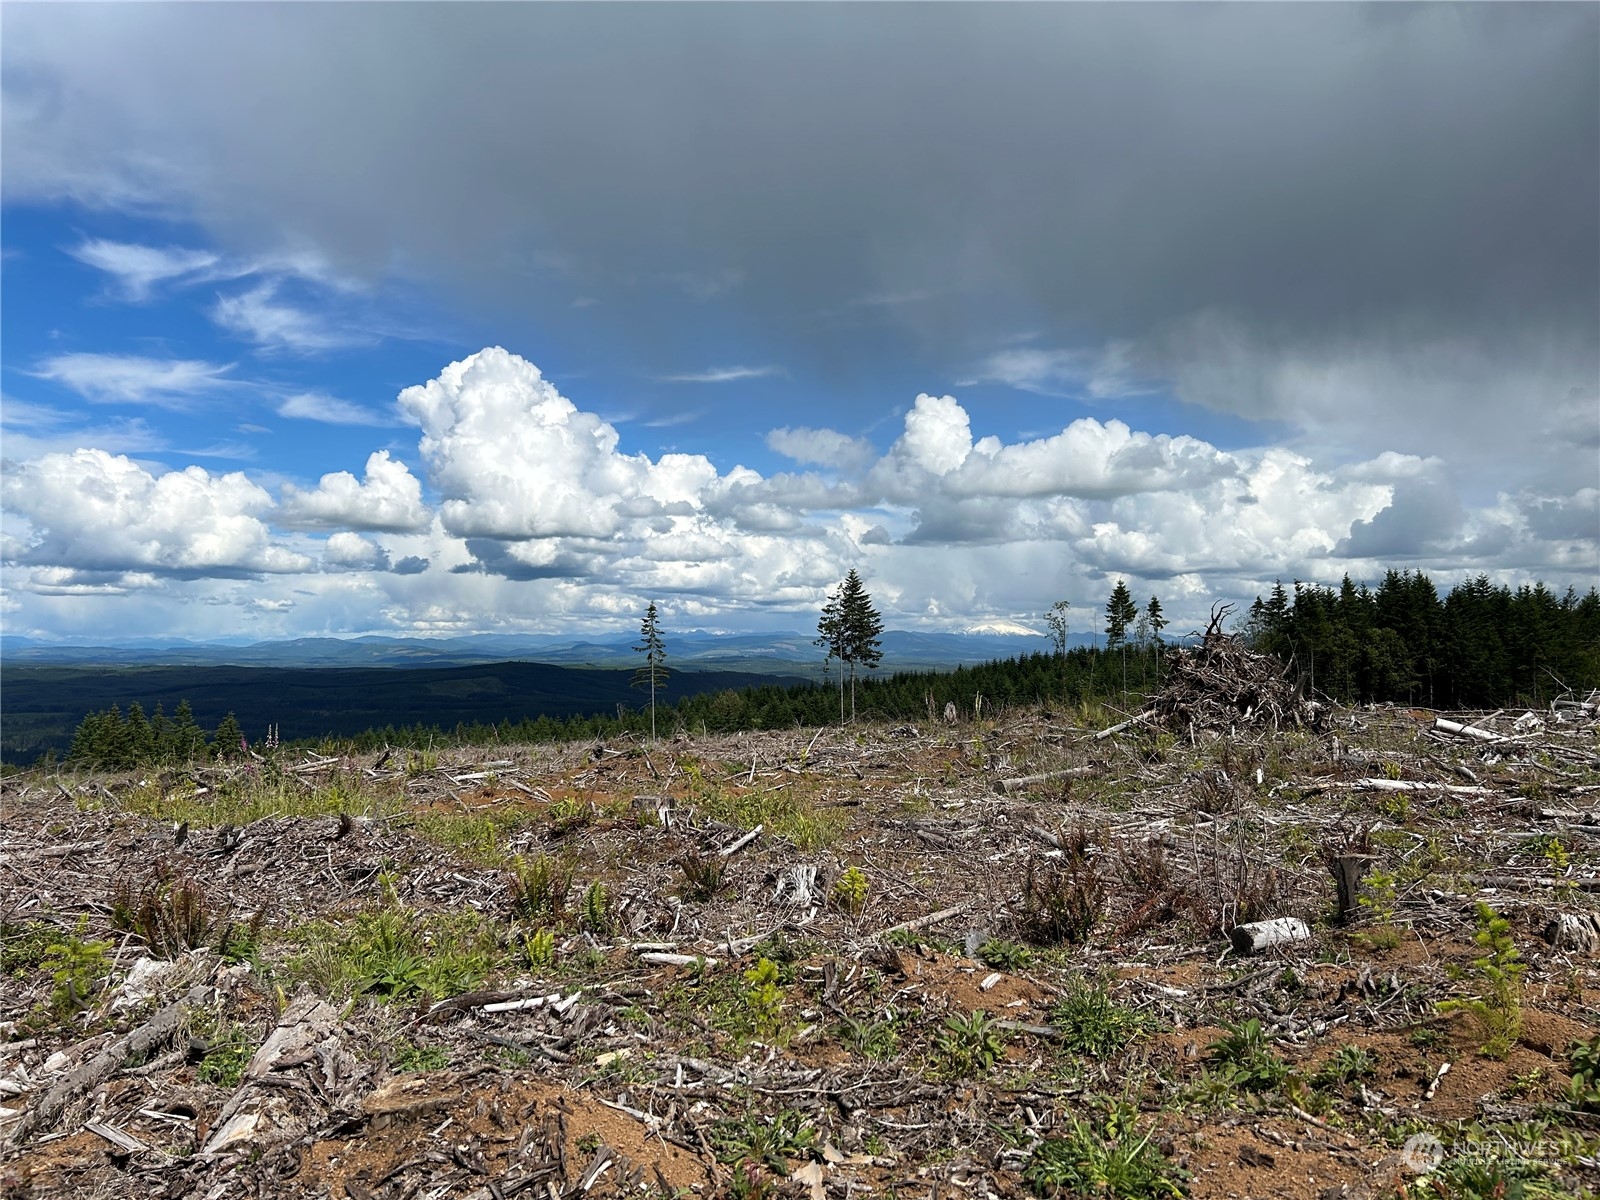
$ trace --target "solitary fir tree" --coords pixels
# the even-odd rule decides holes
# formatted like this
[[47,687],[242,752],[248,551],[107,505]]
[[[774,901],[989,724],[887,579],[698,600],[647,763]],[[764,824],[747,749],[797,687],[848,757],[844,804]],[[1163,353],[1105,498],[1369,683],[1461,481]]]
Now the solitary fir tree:
[[1119,579],[1112,592],[1106,607],[1107,622],[1106,626],[1108,651],[1126,645],[1128,629],[1137,618],[1137,610],[1125,581]]
[[824,679],[826,683],[827,664],[837,658],[840,662],[839,682],[840,696],[840,721],[844,721],[844,705],[845,663],[847,647],[844,624],[840,603],[840,589],[836,588],[826,599],[819,618],[818,635],[814,640],[815,644],[825,649]]
[[1160,633],[1169,623],[1165,617],[1159,600],[1156,596],[1152,595],[1144,613],[1147,620],[1151,636],[1158,647],[1164,643]]
[[882,621],[856,570],[852,568],[836,590],[828,597],[819,619],[816,643],[827,650],[829,659],[838,658],[841,664],[840,681],[841,723],[844,719],[844,683],[847,670],[850,683],[850,715],[854,720],[856,667],[858,663],[869,669],[876,669],[882,658],[881,645]]
[[648,606],[640,628],[641,643],[635,646],[634,650],[645,655],[644,665],[635,670],[631,686],[648,687],[650,696],[651,739],[656,739],[656,698],[658,690],[664,690],[669,672],[665,665],[664,645],[660,632],[656,604],[652,601]]

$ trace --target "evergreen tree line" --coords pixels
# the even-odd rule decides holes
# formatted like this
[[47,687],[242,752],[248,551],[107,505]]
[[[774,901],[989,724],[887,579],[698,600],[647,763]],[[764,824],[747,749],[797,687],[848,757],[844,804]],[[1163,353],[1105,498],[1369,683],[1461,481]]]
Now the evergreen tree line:
[[[880,623],[858,581],[832,595],[819,623],[818,645],[841,667],[840,681],[772,685],[682,697],[668,706],[660,696],[667,683],[664,642],[653,612],[647,614],[639,650],[647,657],[637,682],[655,688],[654,702],[644,709],[562,718],[545,715],[493,723],[376,728],[351,738],[310,742],[327,751],[593,739],[683,731],[694,734],[820,726],[840,720],[841,686],[848,674],[859,718],[896,722],[941,720],[948,703],[965,717],[990,716],[1018,704],[1065,705],[1101,701],[1131,705],[1161,684],[1166,620],[1155,596],[1141,609],[1118,581],[1105,608],[1107,646],[1066,650],[1066,602],[1045,614],[1057,649],[943,672],[902,672],[889,676],[856,675],[855,665],[876,666]],[[1512,590],[1481,577],[1457,585],[1442,601],[1424,573],[1390,571],[1376,591],[1345,581],[1339,589],[1298,583],[1255,600],[1238,629],[1254,648],[1280,657],[1308,691],[1346,703],[1389,701],[1455,709],[1546,701],[1600,686],[1600,595],[1570,590],[1559,599],[1541,583]],[[184,701],[169,720],[158,707],[148,720],[138,703],[88,715],[75,733],[67,761],[106,769],[176,764],[241,754],[243,733],[231,712],[208,740]]]
[[235,757],[242,753],[244,734],[233,713],[228,713],[209,738],[196,721],[188,701],[182,699],[169,719],[159,701],[149,718],[138,701],[131,702],[125,715],[116,703],[104,711],[89,713],[77,726],[66,759],[74,764],[107,769],[129,769],[145,766],[185,765],[202,758]]
[[1512,589],[1481,576],[1456,585],[1442,600],[1427,574],[1390,570],[1375,591],[1345,578],[1339,588],[1294,583],[1291,594],[1279,582],[1266,599],[1255,598],[1241,629],[1254,648],[1283,658],[1307,690],[1346,704],[1389,701],[1452,709],[1524,704],[1537,707],[1563,695],[1583,695],[1600,684],[1600,594],[1569,589],[1559,598],[1541,582]]
[[[962,717],[992,716],[1018,704],[1069,703],[1103,698],[1121,700],[1125,666],[1130,697],[1151,689],[1159,682],[1160,660],[1153,645],[1120,653],[1081,647],[1062,655],[1041,652],[948,671],[903,672],[884,677],[862,676],[856,682],[859,719],[914,722],[942,719],[946,704],[954,704]],[[184,740],[172,736],[177,720],[148,720],[136,702],[123,715],[117,707],[87,716],[76,732],[66,760],[76,765],[115,769],[182,764],[202,759],[238,757],[244,733],[231,713],[208,740],[189,715]],[[636,711],[619,706],[615,713],[563,718],[544,715],[494,723],[463,723],[447,729],[436,725],[383,726],[349,738],[308,739],[284,745],[308,745],[324,751],[366,751],[384,748],[419,749],[449,745],[486,745],[651,735],[651,716],[648,705]],[[662,736],[681,731],[695,734],[821,726],[838,722],[838,685],[831,681],[762,686],[682,697],[669,706],[658,697],[656,719]],[[153,730],[159,723],[168,731],[164,738],[146,737],[139,729]]]

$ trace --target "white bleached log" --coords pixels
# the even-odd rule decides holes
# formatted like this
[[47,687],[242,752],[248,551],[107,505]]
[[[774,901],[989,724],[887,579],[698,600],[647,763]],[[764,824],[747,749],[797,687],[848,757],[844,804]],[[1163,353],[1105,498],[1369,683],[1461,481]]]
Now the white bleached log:
[[1230,932],[1229,936],[1235,951],[1242,954],[1253,954],[1276,945],[1286,944],[1310,939],[1311,931],[1303,920],[1291,916],[1235,926]]
[[764,830],[764,824],[759,824],[749,832],[719,851],[719,857],[729,857],[755,840]]
[[1480,796],[1493,794],[1492,790],[1481,786],[1448,785],[1425,781],[1395,780],[1384,778],[1364,778],[1356,781],[1353,786],[1361,789],[1394,792],[1440,792],[1458,795],[1469,795]]
[[1437,717],[1434,723],[1433,728],[1439,731],[1484,741],[1498,743],[1507,739],[1490,731],[1480,729],[1458,722],[1452,721],[1442,717]]
[[1000,794],[1008,794],[1035,785],[1059,779],[1067,779],[1087,777],[1093,773],[1094,767],[1081,766],[1008,779],[997,780],[994,785],[994,790]]
[[678,953],[654,952],[647,952],[640,955],[641,961],[657,965],[680,966],[688,966],[699,962],[708,967],[717,966],[719,959]]

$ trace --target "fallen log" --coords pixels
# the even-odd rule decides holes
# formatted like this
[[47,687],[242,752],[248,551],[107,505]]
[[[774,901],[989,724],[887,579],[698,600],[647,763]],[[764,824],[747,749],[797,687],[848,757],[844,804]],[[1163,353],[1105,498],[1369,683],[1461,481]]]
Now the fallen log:
[[1153,709],[1149,709],[1122,722],[1100,731],[1093,735],[1094,740],[1102,740],[1121,732],[1134,724],[1142,722],[1155,715],[1157,710]]
[[1311,931],[1303,920],[1291,916],[1234,926],[1228,935],[1236,952],[1243,954],[1253,954],[1277,945],[1291,943],[1310,939]]
[[1503,742],[1507,739],[1500,735],[1465,724],[1439,717],[1434,720],[1433,728],[1439,731],[1493,743]]
[[758,824],[755,828],[719,851],[719,857],[729,857],[755,840],[764,830],[764,824]]
[[720,960],[710,957],[664,952],[647,952],[640,955],[641,961],[656,965],[679,966],[688,966],[698,963],[708,968],[716,966]]
[[205,1003],[212,991],[209,985],[196,985],[181,999],[161,1009],[145,1023],[114,1043],[99,1055],[78,1067],[44,1094],[34,1106],[25,1112],[8,1137],[9,1146],[15,1149],[40,1129],[48,1128],[68,1104],[103,1083],[131,1058],[140,1057],[177,1031],[191,1007]]
[[997,780],[994,785],[994,790],[1000,794],[1008,794],[1035,785],[1059,779],[1083,778],[1093,774],[1093,768],[1088,766],[1075,767],[1008,779]]
[[1484,796],[1496,794],[1493,790],[1482,786],[1450,785],[1427,781],[1394,780],[1385,778],[1363,778],[1353,782],[1352,786],[1359,789],[1395,792],[1438,792],[1461,795]]
[[912,931],[938,924],[966,911],[969,905],[961,904],[921,917],[912,919],[881,930],[877,936],[881,937],[892,933]]

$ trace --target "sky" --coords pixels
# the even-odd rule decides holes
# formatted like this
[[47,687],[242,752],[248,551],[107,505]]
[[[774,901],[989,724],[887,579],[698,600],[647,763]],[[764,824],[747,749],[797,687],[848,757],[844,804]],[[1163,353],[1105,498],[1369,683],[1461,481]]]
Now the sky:
[[655,600],[665,629],[810,629],[829,588],[855,567],[891,628],[1044,628],[1043,611],[1066,598],[1074,633],[1099,627],[1114,582],[1159,598],[1180,633],[1221,600],[1247,603],[1276,580],[1379,582],[1387,569],[1586,589],[1600,583],[1600,7],[1590,4],[1359,5],[81,4],[7,3],[0,12],[0,615],[5,633],[64,640],[622,631]]

